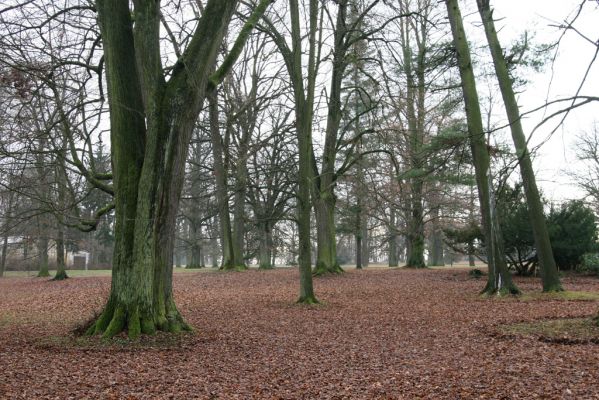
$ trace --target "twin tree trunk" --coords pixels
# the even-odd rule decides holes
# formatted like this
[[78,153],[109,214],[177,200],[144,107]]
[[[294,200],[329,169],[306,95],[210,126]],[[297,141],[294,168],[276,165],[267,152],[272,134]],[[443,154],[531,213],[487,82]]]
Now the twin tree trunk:
[[[40,237],[37,241],[37,251],[39,263],[38,277],[50,277],[49,268],[49,258],[48,253],[49,241],[46,235],[46,230],[44,227],[44,230]],[[40,218],[46,218],[43,214]]]
[[[214,171],[216,183],[216,191],[220,226],[221,241],[223,257],[221,269],[226,270],[242,270],[246,268],[242,261],[241,256],[242,250],[238,248],[243,242],[243,237],[234,236],[230,216],[229,203],[227,185],[227,167],[224,161],[224,152],[219,123],[218,99],[216,91],[208,95],[210,128],[214,160]],[[244,225],[240,222],[238,213],[236,209],[235,218],[235,222],[238,229]],[[236,206],[238,206],[238,199],[236,199]]]
[[270,221],[266,220],[266,221],[259,223],[260,240],[259,243],[259,269],[274,269],[273,254],[273,244],[272,227]]
[[489,294],[519,293],[518,289],[513,283],[505,261],[502,235],[498,223],[491,184],[490,171],[490,159],[485,139],[474,74],[470,54],[469,46],[466,38],[461,15],[457,0],[445,0],[446,4],[459,68],[466,112],[471,151],[473,156],[485,241],[488,263],[488,282],[483,292]]
[[478,7],[484,26],[488,44],[490,49],[506,112],[508,117],[512,136],[519,162],[531,225],[533,229],[533,234],[538,257],[543,288],[543,292],[562,291],[562,288],[553,254],[549,236],[543,211],[543,207],[537,186],[526,138],[523,130],[519,108],[513,88],[507,64],[498,38],[493,19],[493,13],[490,7],[489,0],[477,0]]
[[[184,53],[173,69],[167,82],[161,65],[160,48],[160,2],[138,0],[134,1],[135,31],[133,25],[129,4],[120,0],[97,0],[96,4],[104,51],[110,112],[113,175],[115,190],[115,242],[112,284],[109,298],[103,312],[88,331],[110,337],[124,330],[132,337],[161,330],[173,332],[190,329],[177,310],[172,293],[172,264],[177,211],[183,182],[184,168],[191,134],[209,86],[218,84],[223,78],[210,76],[228,24],[237,4],[234,0],[210,0]],[[270,2],[264,1],[255,9],[263,11]]]
[[189,221],[189,232],[190,250],[186,267],[187,269],[191,269],[204,268],[204,263],[202,253],[202,248],[200,238],[200,233],[196,221]]
[[321,275],[331,273],[339,273],[344,272],[337,261],[336,249],[335,210],[335,201],[333,192],[331,190],[320,194],[320,197],[314,200],[314,206],[316,219],[317,235],[317,252],[316,265],[314,271],[314,275]]

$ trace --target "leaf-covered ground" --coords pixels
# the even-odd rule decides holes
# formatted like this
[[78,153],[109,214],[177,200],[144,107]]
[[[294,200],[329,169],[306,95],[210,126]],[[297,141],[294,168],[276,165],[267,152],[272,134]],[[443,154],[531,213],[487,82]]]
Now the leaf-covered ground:
[[[562,398],[583,399],[599,398],[599,344],[590,343],[553,343],[530,336],[518,337],[499,333],[502,325],[520,322],[589,316],[598,310],[598,301],[571,301],[541,297],[531,301],[483,299],[476,296],[484,281],[469,279],[466,270],[401,270],[373,269],[316,279],[316,292],[323,305],[309,307],[292,304],[297,295],[298,277],[297,270],[251,271],[239,273],[195,273],[175,275],[175,295],[181,312],[197,330],[195,334],[175,337],[160,335],[131,344],[118,337],[110,342],[75,338],[70,332],[101,309],[110,285],[109,277],[77,278],[55,283],[36,278],[11,278],[0,280],[0,398],[105,399],[171,398],[274,399],[352,399],[479,398],[502,399]],[[569,290],[599,291],[599,279],[578,277],[563,279]],[[524,291],[538,290],[540,283],[536,279],[516,280]]]

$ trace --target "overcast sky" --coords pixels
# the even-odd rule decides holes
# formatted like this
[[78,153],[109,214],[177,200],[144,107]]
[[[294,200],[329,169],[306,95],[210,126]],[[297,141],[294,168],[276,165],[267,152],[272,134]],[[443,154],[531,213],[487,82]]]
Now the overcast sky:
[[[560,200],[581,197],[582,193],[569,184],[571,180],[564,171],[581,167],[577,164],[573,149],[576,137],[580,132],[591,130],[594,122],[599,120],[599,103],[595,103],[571,113],[563,126],[537,152],[535,162],[538,180],[546,196],[550,199]],[[555,63],[548,65],[544,72],[530,76],[530,82],[519,96],[519,103],[523,111],[529,110],[544,104],[546,97],[550,100],[574,95],[597,48],[571,31],[562,39]],[[492,0],[491,4],[495,9],[495,19],[502,19],[496,23],[502,44],[505,47],[525,31],[534,32],[536,41],[540,43],[556,42],[562,32],[555,25],[570,19],[582,0]],[[588,1],[581,16],[575,26],[594,41],[599,40],[599,13],[597,0]],[[478,20],[474,0],[465,3],[464,15],[467,15],[467,29],[471,41],[484,40],[484,34],[481,27],[476,24]],[[582,95],[599,95],[599,61],[592,67],[591,72],[581,92]],[[531,143],[536,145],[546,140],[556,125],[557,121],[544,126],[533,135]],[[543,112],[539,112],[525,119],[524,126],[528,134],[543,118]]]

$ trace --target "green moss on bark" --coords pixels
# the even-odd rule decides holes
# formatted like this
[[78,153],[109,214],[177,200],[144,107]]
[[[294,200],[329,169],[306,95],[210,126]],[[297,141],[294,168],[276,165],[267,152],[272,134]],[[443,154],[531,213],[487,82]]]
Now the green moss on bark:
[[313,275],[316,276],[321,276],[331,274],[340,274],[344,273],[344,271],[338,263],[335,263],[331,265],[326,265],[324,262],[318,261],[313,271]]
[[64,280],[69,278],[65,270],[58,270],[56,274],[53,279],[55,281]]

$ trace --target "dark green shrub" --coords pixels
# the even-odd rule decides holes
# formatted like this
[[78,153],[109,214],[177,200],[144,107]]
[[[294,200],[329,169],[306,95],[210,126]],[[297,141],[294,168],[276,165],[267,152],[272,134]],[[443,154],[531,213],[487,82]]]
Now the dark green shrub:
[[558,209],[552,208],[547,219],[550,236],[555,260],[559,268],[563,270],[571,270],[575,269],[581,265],[583,259],[583,255],[598,250],[597,241],[597,235],[596,218],[592,210],[581,201],[571,201],[564,204]]

